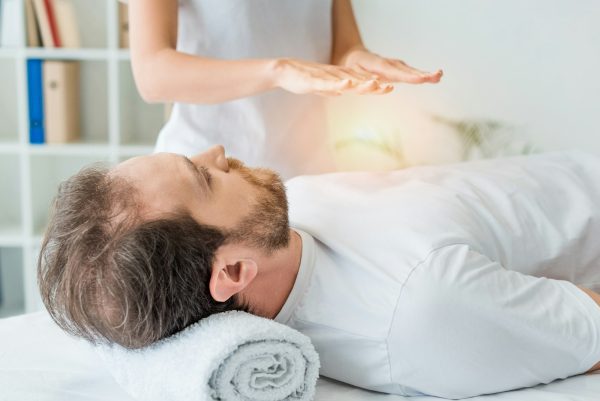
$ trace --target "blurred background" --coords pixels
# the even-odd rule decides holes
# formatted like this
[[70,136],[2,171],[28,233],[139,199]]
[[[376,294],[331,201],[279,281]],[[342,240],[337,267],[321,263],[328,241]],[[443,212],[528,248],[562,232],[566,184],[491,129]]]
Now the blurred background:
[[[380,163],[382,167],[455,161],[469,154],[470,158],[512,153],[579,148],[600,154],[600,3],[593,0],[576,1],[552,0],[543,2],[507,0],[501,2],[468,0],[450,2],[441,0],[420,1],[354,0],[353,6],[365,44],[373,51],[389,57],[397,57],[418,68],[431,71],[442,67],[445,75],[439,85],[421,86],[396,86],[395,91],[387,97],[343,98],[332,100],[331,131],[338,139],[338,158],[346,165],[357,164],[353,160],[366,141],[373,141],[371,160],[358,168]],[[384,149],[402,149],[385,162],[378,155]]]
[[[404,60],[417,68],[428,70],[443,69],[445,74],[440,84],[420,86],[396,85],[394,92],[386,96],[351,96],[329,100],[330,137],[340,170],[387,170],[423,164],[449,163],[472,159],[566,149],[581,149],[600,154],[600,3],[595,0],[501,1],[464,0],[460,1],[353,0],[353,6],[365,45],[376,53]],[[137,94],[130,69],[126,9],[115,1],[70,0],[70,6],[56,11],[69,40],[59,48],[49,48],[41,32],[32,31],[31,18],[36,10],[28,10],[28,0],[0,0],[0,318],[41,309],[36,285],[35,266],[51,200],[59,182],[90,162],[101,161],[114,164],[133,156],[151,152],[154,141],[169,112],[169,105],[145,104]],[[37,86],[57,102],[44,105],[54,111],[45,117],[51,127],[41,144],[38,137],[40,101]],[[78,127],[76,135],[60,136],[65,124]],[[40,80],[40,71],[53,80]]]

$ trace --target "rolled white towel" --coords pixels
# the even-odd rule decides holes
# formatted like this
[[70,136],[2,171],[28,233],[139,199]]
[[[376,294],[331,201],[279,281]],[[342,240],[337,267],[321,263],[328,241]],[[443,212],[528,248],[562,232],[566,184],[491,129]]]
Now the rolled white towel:
[[320,366],[319,357],[308,337],[296,330],[272,320],[239,311],[230,311],[212,315],[174,335],[142,349],[130,350],[114,344],[98,346],[99,353],[117,382],[132,396],[138,400],[201,401],[213,400],[226,401],[281,401],[285,400],[308,401],[313,400]]

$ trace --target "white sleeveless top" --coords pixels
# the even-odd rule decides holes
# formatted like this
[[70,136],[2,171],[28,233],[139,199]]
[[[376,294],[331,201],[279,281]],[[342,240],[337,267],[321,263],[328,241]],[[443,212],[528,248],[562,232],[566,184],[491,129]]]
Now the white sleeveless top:
[[[301,174],[319,173],[333,170],[333,162],[327,139],[324,99],[316,95],[297,95],[278,89],[260,95],[212,105],[175,103],[170,119],[160,132],[155,150],[192,155],[216,144],[223,144],[228,155],[241,159],[249,165],[273,168],[287,178]],[[178,38],[177,51],[213,58],[228,59],[290,57],[329,64],[332,43],[331,24],[331,0],[252,0],[179,0]]]

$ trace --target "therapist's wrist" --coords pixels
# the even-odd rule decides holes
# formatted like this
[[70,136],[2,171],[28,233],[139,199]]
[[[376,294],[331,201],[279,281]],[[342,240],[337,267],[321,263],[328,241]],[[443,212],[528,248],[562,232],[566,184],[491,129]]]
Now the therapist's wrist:
[[332,64],[342,66],[349,66],[357,64],[357,59],[361,57],[365,53],[369,53],[369,50],[361,44],[357,44],[346,49],[341,55],[336,58],[332,58]]
[[355,55],[362,52],[368,52],[368,49],[361,43],[348,46],[342,49],[336,49],[332,52],[332,56],[331,63],[335,65],[343,66],[348,64],[350,59]]
[[282,88],[284,87],[284,77],[285,71],[289,66],[291,59],[287,58],[277,58],[269,60],[268,64],[270,81],[269,84],[271,89]]

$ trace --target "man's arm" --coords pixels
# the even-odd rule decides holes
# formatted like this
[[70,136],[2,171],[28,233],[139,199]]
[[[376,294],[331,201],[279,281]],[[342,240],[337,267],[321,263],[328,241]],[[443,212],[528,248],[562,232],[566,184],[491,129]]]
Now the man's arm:
[[[600,294],[597,293],[591,290],[579,286],[579,288],[591,297],[599,306],[600,308]],[[589,370],[585,373],[589,373],[595,371],[600,370],[600,361]]]

